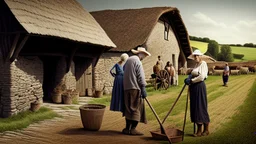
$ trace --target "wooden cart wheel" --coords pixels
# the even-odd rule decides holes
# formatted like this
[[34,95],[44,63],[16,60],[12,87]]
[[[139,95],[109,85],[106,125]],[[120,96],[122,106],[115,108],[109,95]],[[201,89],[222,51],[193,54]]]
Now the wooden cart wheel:
[[168,89],[169,85],[169,77],[170,79],[169,74],[166,70],[160,70],[160,71],[157,75],[155,81],[155,87],[154,85],[155,89],[166,89],[164,90]]

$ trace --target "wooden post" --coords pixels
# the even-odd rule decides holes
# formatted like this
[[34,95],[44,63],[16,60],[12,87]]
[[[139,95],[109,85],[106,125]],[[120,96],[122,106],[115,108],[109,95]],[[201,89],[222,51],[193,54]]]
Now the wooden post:
[[78,48],[77,46],[73,49],[72,49],[71,53],[68,59],[66,72],[68,72],[70,69],[71,64],[74,56]]
[[27,40],[29,37],[29,35],[26,35],[19,45],[15,50],[13,54],[10,59],[11,64],[18,56],[21,50],[25,44]]
[[16,46],[20,37],[20,33],[19,33],[17,34],[16,34],[15,38],[12,44],[12,46],[9,52],[8,53],[7,57],[5,59],[6,62],[6,59],[10,59],[13,54],[15,49],[16,49]]

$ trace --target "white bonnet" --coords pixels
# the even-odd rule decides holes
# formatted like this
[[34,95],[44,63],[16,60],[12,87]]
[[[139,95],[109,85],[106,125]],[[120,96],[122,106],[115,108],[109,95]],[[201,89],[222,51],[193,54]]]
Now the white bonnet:
[[125,53],[123,53],[120,57],[121,61],[126,61],[129,57],[129,55]]

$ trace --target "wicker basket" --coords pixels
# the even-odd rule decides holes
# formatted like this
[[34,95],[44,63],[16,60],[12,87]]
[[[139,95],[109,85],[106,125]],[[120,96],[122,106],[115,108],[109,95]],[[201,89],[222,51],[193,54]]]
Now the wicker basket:
[[105,105],[95,104],[87,104],[80,106],[80,114],[82,122],[84,129],[94,131],[98,131],[100,128],[102,123],[103,117],[105,110],[106,106]]

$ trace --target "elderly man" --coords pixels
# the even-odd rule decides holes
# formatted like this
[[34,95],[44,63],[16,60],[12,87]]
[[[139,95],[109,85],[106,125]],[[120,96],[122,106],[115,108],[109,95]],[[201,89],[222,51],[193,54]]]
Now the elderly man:
[[123,130],[122,133],[130,135],[142,135],[144,134],[136,130],[139,121],[140,122],[147,123],[146,118],[145,110],[144,99],[147,95],[145,87],[146,85],[145,76],[143,68],[141,61],[142,60],[146,57],[151,55],[150,53],[146,51],[146,49],[142,47],[138,47],[137,50],[132,50],[132,51],[135,55],[129,57],[124,66],[124,104],[125,109],[124,114],[126,122],[126,126]]

